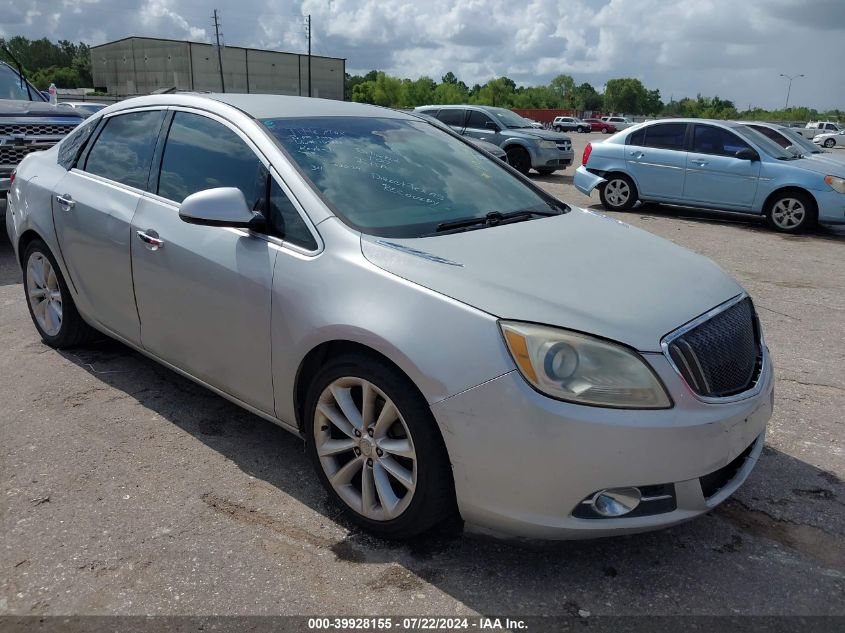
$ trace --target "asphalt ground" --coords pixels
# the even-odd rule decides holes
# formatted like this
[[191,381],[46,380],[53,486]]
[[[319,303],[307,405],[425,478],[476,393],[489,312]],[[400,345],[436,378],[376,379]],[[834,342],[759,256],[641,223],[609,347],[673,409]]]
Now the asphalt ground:
[[[843,456],[845,396],[845,231],[820,230],[800,237],[771,233],[757,218],[660,206],[641,206],[616,217],[710,257],[741,282],[755,299],[777,370],[776,405],[759,465],[733,498],[708,515],[674,528],[642,535],[578,542],[518,541],[455,528],[406,544],[381,543],[342,521],[318,483],[298,439],[115,342],[106,340],[73,350],[55,351],[40,343],[25,306],[20,273],[4,231],[0,231],[0,530],[0,614],[29,615],[117,614],[500,615],[560,615],[588,618],[605,614],[697,615],[845,615],[845,460]],[[534,181],[566,201],[583,207],[598,204],[573,190],[570,170]],[[572,135],[578,161],[586,140],[601,140],[601,134]]]

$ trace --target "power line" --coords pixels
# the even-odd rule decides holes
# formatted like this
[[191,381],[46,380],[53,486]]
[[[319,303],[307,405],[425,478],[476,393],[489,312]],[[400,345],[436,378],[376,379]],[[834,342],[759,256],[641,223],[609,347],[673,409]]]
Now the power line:
[[222,53],[220,41],[220,36],[218,14],[217,9],[214,9],[213,16],[213,23],[215,31],[215,35],[218,58],[220,76],[221,86],[221,92],[225,93],[225,88],[222,64]]

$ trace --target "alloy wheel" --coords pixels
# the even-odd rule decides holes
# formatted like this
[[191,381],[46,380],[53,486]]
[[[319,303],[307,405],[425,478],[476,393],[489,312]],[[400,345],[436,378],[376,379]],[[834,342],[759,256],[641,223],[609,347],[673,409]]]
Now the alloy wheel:
[[56,272],[47,257],[41,253],[36,251],[29,257],[26,268],[28,297],[33,314],[40,328],[49,336],[57,336],[61,329],[63,313],[62,304],[62,296]]
[[417,457],[409,428],[395,404],[373,383],[359,377],[343,377],[335,380],[324,389],[316,405],[314,431],[315,446],[321,467],[335,492],[350,508],[369,519],[379,521],[391,520],[402,514],[413,498],[417,482]]
[[783,198],[776,203],[772,208],[771,218],[774,224],[781,229],[789,230],[794,229],[803,223],[806,217],[807,213],[805,206],[801,201],[794,198]]
[[605,190],[605,196],[612,206],[617,207],[623,206],[627,202],[631,195],[631,191],[628,183],[620,179],[610,180],[606,185]]
[[826,139],[824,142],[824,147],[828,148],[832,148],[835,144],[835,140],[833,139]]

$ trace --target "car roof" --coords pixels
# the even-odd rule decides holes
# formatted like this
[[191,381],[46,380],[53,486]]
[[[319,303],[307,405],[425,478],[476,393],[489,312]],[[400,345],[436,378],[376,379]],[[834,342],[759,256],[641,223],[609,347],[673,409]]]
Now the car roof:
[[323,117],[369,117],[404,119],[416,119],[414,115],[382,107],[365,104],[326,99],[280,95],[220,93],[186,93],[181,93],[143,96],[124,100],[109,108],[109,112],[136,107],[163,106],[192,106],[217,111],[225,110],[227,106],[235,108],[256,119],[278,118]]

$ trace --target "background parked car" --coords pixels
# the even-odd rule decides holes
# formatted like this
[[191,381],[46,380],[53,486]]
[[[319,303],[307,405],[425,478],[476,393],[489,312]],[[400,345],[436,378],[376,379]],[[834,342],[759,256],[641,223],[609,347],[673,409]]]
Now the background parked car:
[[825,133],[836,133],[842,131],[844,128],[836,122],[828,121],[823,122],[809,122],[802,128],[796,128],[796,131],[806,138],[811,139],[820,134]]
[[631,120],[629,118],[617,116],[607,116],[600,118],[604,121],[613,125],[618,130],[623,130],[636,124]]
[[618,131],[615,125],[607,122],[600,119],[593,118],[589,118],[584,120],[584,122],[590,124],[591,128],[591,131],[600,131],[606,134],[614,133]]
[[796,132],[793,128],[771,123],[759,122],[741,122],[744,126],[752,129],[762,134],[782,147],[802,156],[836,162],[845,164],[845,154],[826,151],[822,149]]
[[629,130],[621,132],[604,142],[588,145],[574,179],[575,188],[587,195],[598,187],[603,206],[609,210],[628,210],[639,200],[643,200],[764,215],[771,227],[784,232],[799,232],[812,226],[818,221],[829,224],[845,224],[845,165],[799,157],[756,131],[735,122],[688,119],[673,119],[641,124]]
[[576,117],[558,116],[553,120],[552,129],[559,132],[571,132],[575,131],[583,133],[591,132],[592,127],[590,124]]
[[98,112],[108,106],[110,104],[83,101],[85,102],[60,102],[59,105],[68,106],[78,110],[91,114]]
[[547,175],[564,168],[572,164],[574,156],[570,137],[557,132],[534,128],[528,120],[507,109],[487,106],[463,105],[430,105],[415,108],[415,112],[433,116],[459,134],[490,142],[502,148],[507,153],[508,163],[523,174],[527,174],[532,167],[541,174]]
[[837,146],[841,146],[845,145],[845,130],[837,132],[821,134],[814,137],[813,139],[813,143],[817,144],[829,149]]

